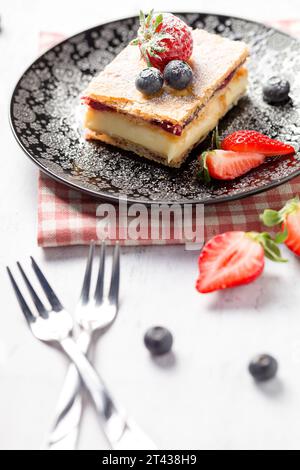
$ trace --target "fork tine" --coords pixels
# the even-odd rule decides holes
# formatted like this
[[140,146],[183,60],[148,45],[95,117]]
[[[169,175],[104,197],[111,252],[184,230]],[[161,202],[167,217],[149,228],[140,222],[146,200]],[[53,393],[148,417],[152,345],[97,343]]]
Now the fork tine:
[[90,245],[86,268],[80,298],[83,303],[84,303],[88,302],[89,298],[90,289],[91,277],[93,261],[95,248],[95,244],[93,241]]
[[49,284],[43,273],[34,258],[31,256],[31,260],[33,269],[49,302],[54,311],[58,312],[58,311],[62,311],[63,307],[60,301]]
[[20,263],[18,261],[17,264],[22,276],[31,296],[34,303],[41,317],[46,318],[48,317],[48,313],[44,305],[41,301],[33,287],[25,273]]
[[111,280],[109,292],[109,301],[117,306],[118,302],[119,291],[120,271],[120,248],[118,243],[116,243],[114,251],[113,262]]
[[10,267],[6,267],[13,288],[22,311],[28,323],[34,322],[35,318],[27,304],[20,290],[19,289],[17,284],[9,268]]
[[106,246],[104,240],[101,245],[101,248],[99,266],[97,280],[94,297],[96,304],[100,304],[102,302],[103,298],[103,286],[104,280],[105,260],[105,250]]

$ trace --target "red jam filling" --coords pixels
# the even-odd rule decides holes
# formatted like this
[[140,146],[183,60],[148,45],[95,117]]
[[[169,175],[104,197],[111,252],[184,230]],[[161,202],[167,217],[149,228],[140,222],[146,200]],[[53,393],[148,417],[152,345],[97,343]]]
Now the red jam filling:
[[[183,130],[182,126],[178,125],[179,124],[174,125],[174,124],[168,121],[151,120],[150,123],[159,127],[168,132],[174,134],[172,135],[180,136]],[[87,105],[96,110],[101,111],[105,111],[116,112],[118,111],[114,108],[105,104],[99,102],[89,97],[83,97],[82,102]]]
[[174,135],[179,136],[182,134],[183,127],[180,125],[176,124],[176,125],[168,121],[151,120],[150,123],[156,125],[166,131]]
[[[199,112],[202,108],[202,106],[197,109],[192,116],[190,116],[183,126],[177,124],[173,124],[172,122],[164,120],[160,121],[160,120],[155,120],[148,121],[152,124],[157,126],[161,128],[165,131],[174,135],[179,136],[182,134],[183,128],[193,120],[197,116]],[[99,102],[89,97],[82,97],[83,103],[98,111],[104,111],[117,112],[116,109],[108,105]],[[235,74],[236,70],[229,74],[229,75],[215,92],[215,93],[221,90],[226,87]]]
[[92,98],[88,97],[82,97],[82,102],[87,105],[96,110],[101,111],[108,111],[115,112],[116,110],[114,108],[104,104],[97,101]]
[[236,71],[235,69],[234,71],[229,74],[229,75],[224,81],[221,85],[216,91],[222,90],[222,89],[226,87],[229,82],[230,82],[234,75]]

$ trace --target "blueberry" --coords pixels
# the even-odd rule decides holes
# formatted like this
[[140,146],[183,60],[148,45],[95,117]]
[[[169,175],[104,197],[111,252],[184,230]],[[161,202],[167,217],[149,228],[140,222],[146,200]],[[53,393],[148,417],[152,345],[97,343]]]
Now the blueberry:
[[144,341],[145,345],[150,352],[154,355],[160,355],[168,353],[171,350],[173,342],[173,337],[170,331],[165,328],[160,326],[156,326],[151,328],[147,330],[144,337]]
[[270,104],[275,104],[282,103],[287,101],[289,97],[290,85],[288,81],[276,76],[272,76],[266,83],[263,88],[263,94],[264,100]]
[[193,72],[190,66],[186,62],[178,60],[174,60],[169,62],[166,66],[164,70],[164,77],[166,84],[175,89],[180,90],[184,89],[191,83],[193,76]]
[[278,369],[278,363],[276,359],[271,356],[267,354],[261,354],[254,358],[249,365],[249,371],[250,373],[256,381],[261,382],[269,380],[275,377]]
[[156,93],[162,89],[163,83],[163,77],[160,71],[153,67],[149,67],[142,70],[137,77],[135,83],[136,88],[141,92],[147,95],[151,95]]

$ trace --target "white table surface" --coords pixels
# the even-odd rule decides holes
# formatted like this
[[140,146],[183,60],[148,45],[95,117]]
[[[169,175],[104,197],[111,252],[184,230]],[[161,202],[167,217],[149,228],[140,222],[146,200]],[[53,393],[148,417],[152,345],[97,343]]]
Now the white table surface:
[[[182,246],[129,248],[123,250],[122,261],[121,306],[116,323],[97,345],[96,366],[119,400],[161,449],[279,449],[300,448],[300,321],[299,260],[291,256],[288,265],[267,264],[264,275],[251,285],[225,292],[202,296],[195,293],[194,284],[197,273],[197,252],[186,252]],[[41,250],[36,243],[37,201],[37,170],[17,146],[10,132],[7,117],[7,109],[10,93],[19,75],[36,55],[38,31],[43,30],[73,33],[107,19],[136,13],[139,8],[182,9],[180,1],[112,1],[87,0],[83,2],[26,0],[1,0],[0,7],[3,29],[0,39],[0,139],[1,158],[0,201],[0,290],[1,307],[0,350],[0,449],[38,449],[48,428],[68,363],[60,353],[33,339],[24,323],[9,285],[4,267],[19,258],[28,267],[28,255],[33,254],[44,268],[67,307],[73,310],[81,284],[87,248],[79,247]],[[300,18],[300,4],[298,0],[286,0],[282,2],[261,1],[213,0],[209,2],[186,0],[184,9],[225,13],[257,19]],[[170,327],[175,337],[174,360],[166,364],[153,362],[143,345],[143,335],[147,327],[160,324]],[[269,352],[276,356],[280,364],[278,379],[264,386],[257,387],[248,375],[247,366],[250,357],[261,352]],[[84,415],[80,444],[81,449],[104,449],[106,444],[91,406],[87,404]]]

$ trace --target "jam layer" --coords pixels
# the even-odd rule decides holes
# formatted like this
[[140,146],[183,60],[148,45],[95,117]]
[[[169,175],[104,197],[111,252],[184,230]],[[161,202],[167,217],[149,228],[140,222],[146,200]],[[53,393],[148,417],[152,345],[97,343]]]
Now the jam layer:
[[184,129],[181,136],[177,136],[165,131],[158,127],[150,124],[149,121],[141,120],[138,123],[127,114],[114,110],[111,112],[106,109],[102,111],[94,109],[88,105],[85,114],[84,126],[89,132],[96,133],[98,139],[106,141],[106,135],[115,142],[126,141],[129,149],[142,148],[148,151],[142,155],[147,157],[147,152],[158,155],[165,159],[166,165],[173,166],[179,166],[190,149],[205,137],[211,130],[215,128],[219,121],[231,107],[235,105],[240,97],[245,93],[247,85],[247,72],[244,67],[241,71],[238,71],[228,85],[213,96],[194,120],[187,126]]
[[[165,131],[176,136],[181,136],[184,128],[190,123],[197,117],[204,106],[202,105],[196,109],[192,115],[185,121],[183,125],[171,123],[170,121],[154,119],[152,120],[146,120],[150,123],[159,127]],[[111,106],[102,103],[88,96],[81,97],[83,103],[98,111],[122,112]],[[215,91],[212,97],[218,92],[226,87],[235,75],[238,70],[242,67],[240,66],[229,74],[223,82]]]

